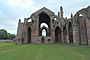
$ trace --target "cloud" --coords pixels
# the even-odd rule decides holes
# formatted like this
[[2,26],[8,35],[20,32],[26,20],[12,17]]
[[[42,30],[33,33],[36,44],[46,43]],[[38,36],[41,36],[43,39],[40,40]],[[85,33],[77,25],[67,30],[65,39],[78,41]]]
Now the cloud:
[[33,5],[33,0],[7,0],[7,4],[10,4],[12,6],[21,8],[25,8],[29,6]]
[[45,6],[46,7],[54,12],[55,12],[56,15],[60,9],[60,6],[63,6],[64,12],[64,16],[68,16],[69,17],[71,13],[75,14],[76,12],[82,8],[86,7],[90,4],[89,1],[90,0],[6,0],[8,1],[4,0],[0,0],[0,29],[3,28],[7,29],[10,33],[15,33],[16,34],[17,29],[18,19],[21,18],[23,20],[24,17],[29,17],[31,14]]

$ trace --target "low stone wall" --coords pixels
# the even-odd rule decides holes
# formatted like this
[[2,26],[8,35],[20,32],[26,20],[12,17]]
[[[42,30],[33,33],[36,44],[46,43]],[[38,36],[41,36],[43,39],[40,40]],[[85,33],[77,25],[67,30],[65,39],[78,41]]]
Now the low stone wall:
[[0,42],[13,42],[13,40],[0,40]]
[[[31,42],[32,43],[41,43],[41,40],[42,36],[38,37],[33,37],[33,38]],[[45,43],[53,43],[53,40],[52,42],[51,37],[44,37],[45,39]]]

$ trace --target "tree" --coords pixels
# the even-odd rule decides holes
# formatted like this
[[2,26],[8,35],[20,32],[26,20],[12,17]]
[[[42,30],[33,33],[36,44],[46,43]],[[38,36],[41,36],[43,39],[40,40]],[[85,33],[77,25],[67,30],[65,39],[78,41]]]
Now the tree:
[[1,29],[0,32],[0,39],[7,39],[7,31],[5,29]]
[[0,32],[0,39],[11,39],[15,38],[15,34],[11,34],[6,31],[5,29],[1,29]]

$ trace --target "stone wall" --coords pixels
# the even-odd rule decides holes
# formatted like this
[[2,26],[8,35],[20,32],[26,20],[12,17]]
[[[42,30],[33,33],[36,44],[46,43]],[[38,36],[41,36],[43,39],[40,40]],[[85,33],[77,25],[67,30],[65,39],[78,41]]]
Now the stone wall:
[[[30,26],[31,30],[31,43],[42,43],[42,36],[39,36],[39,16],[40,18],[39,14],[44,13],[48,15],[50,19],[51,20],[47,22],[50,22],[50,28],[48,30],[50,29],[50,35],[43,38],[45,39],[44,43],[55,43],[55,31],[56,27],[59,27],[60,29],[61,39],[62,43],[68,43],[68,44],[70,43],[70,39],[68,38],[73,38],[72,41],[74,42],[71,42],[77,45],[80,44],[88,44],[90,47],[90,7],[89,7],[85,9],[83,9],[77,12],[74,16],[73,18],[72,14],[70,19],[68,19],[63,17],[63,11],[59,12],[58,16],[54,14],[55,13],[50,10],[44,7],[34,13],[28,18],[26,18],[24,19],[24,23],[20,23],[22,22],[19,20],[17,32],[17,43],[28,43],[28,37],[29,39],[28,33],[28,29]],[[70,32],[69,33],[69,28],[70,28],[69,24],[70,22],[72,26],[72,29],[71,33],[72,31],[72,36],[69,36]],[[33,20],[30,22],[28,22],[29,19]],[[63,9],[64,8],[60,9],[63,10]],[[62,13],[61,15],[59,14]],[[81,14],[82,16],[79,15]]]

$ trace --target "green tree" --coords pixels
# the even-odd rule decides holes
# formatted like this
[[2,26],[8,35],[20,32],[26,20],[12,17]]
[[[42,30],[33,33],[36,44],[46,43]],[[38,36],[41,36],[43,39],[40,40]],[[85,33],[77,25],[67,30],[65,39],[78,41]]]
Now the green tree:
[[0,39],[7,39],[7,31],[5,29],[1,29],[0,32]]
[[11,39],[15,38],[15,34],[11,34],[6,31],[5,29],[1,29],[0,32],[0,39]]

